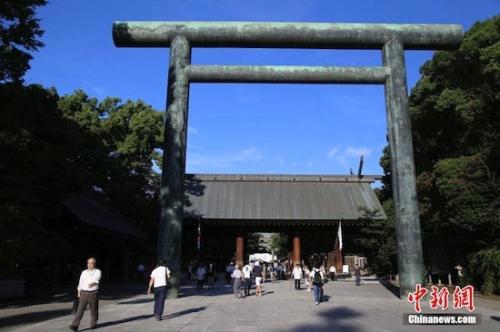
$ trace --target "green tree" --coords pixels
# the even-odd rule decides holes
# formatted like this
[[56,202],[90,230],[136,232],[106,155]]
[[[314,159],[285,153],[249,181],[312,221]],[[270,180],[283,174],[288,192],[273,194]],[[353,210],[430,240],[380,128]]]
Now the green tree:
[[[457,51],[436,52],[433,58],[421,68],[421,78],[411,92],[410,101],[410,112],[412,123],[415,160],[417,175],[417,186],[423,234],[425,262],[436,272],[450,272],[457,263],[467,267],[468,254],[493,246],[498,248],[500,236],[500,183],[498,177],[500,169],[500,105],[500,15],[476,24],[466,33],[463,42]],[[391,200],[390,189],[390,159],[386,148],[381,162],[385,173],[383,190],[383,200]]]
[[273,233],[271,236],[271,242],[270,246],[275,255],[280,259],[287,256],[288,254],[288,238],[286,234],[280,233]]
[[480,285],[480,292],[486,295],[490,295],[493,293],[500,294],[500,249],[497,247],[489,247],[469,255],[468,258],[466,273],[464,280],[465,283],[479,285]]
[[246,246],[247,246],[246,250],[249,254],[256,253],[261,253],[266,252],[268,251],[261,234],[259,233],[247,233],[246,242]]
[[387,219],[375,218],[379,212],[365,209],[363,212],[363,218],[359,220],[360,236],[354,240],[355,244],[359,245],[365,254],[368,262],[368,267],[370,271],[380,276],[395,273],[397,264],[397,257],[393,211],[393,200],[388,200],[384,202],[384,210],[387,211]]
[[45,89],[37,84],[26,87],[16,84],[0,85],[0,99],[2,103],[0,111],[0,264],[3,269],[9,269],[16,263],[30,264],[44,258],[63,256],[69,247],[62,235],[49,229],[50,222],[60,211],[60,200],[71,191],[74,184],[75,169],[69,160],[70,156],[65,145],[71,136],[67,123],[57,111],[58,95],[54,89]]
[[72,150],[75,157],[84,171],[85,177],[89,183],[102,189],[109,201],[125,215],[149,234],[153,233],[155,229],[156,211],[160,177],[153,169],[154,163],[159,163],[160,157],[159,150],[162,146],[163,118],[162,114],[156,111],[150,106],[141,101],[130,101],[123,102],[117,98],[106,98],[100,102],[96,99],[88,97],[83,91],[77,90],[73,94],[62,97],[59,101],[58,106],[64,117],[81,129],[79,135],[74,137]]
[[157,201],[159,186],[159,175],[153,171],[153,160],[158,160],[158,149],[162,141],[162,114],[140,101],[121,102],[118,98],[107,98],[100,102],[81,91],[60,98],[54,89],[46,89],[38,85],[25,86],[13,83],[0,85],[0,152],[0,269],[6,270],[19,263],[26,265],[63,257],[70,251],[71,245],[65,235],[67,225],[59,224],[62,208],[61,201],[72,193],[99,187],[109,203],[116,208],[151,238],[155,240]]
[[0,2],[0,82],[9,81],[20,81],[25,73],[30,67],[29,62],[32,58],[32,53],[44,45],[38,38],[42,36],[43,32],[39,24],[39,20],[35,16],[35,8],[46,5],[46,0],[4,0]]

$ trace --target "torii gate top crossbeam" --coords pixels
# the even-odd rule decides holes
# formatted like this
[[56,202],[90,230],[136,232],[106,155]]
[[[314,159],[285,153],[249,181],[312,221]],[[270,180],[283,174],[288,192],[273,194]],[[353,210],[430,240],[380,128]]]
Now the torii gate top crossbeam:
[[462,25],[440,24],[380,24],[336,23],[248,22],[173,22],[151,21],[118,21],[113,24],[113,37],[115,45],[119,47],[169,47],[172,40],[177,36],[182,35],[188,40],[193,47],[244,47],[273,48],[311,48],[334,49],[381,49],[386,42],[393,39],[399,39],[403,44],[405,49],[434,50],[439,49],[454,49],[462,42],[464,32]]

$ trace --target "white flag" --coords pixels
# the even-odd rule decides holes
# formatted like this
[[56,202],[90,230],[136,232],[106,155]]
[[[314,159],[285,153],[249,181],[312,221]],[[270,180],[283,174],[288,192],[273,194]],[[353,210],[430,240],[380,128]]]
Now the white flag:
[[343,245],[342,240],[342,236],[341,221],[339,221],[338,233],[337,233],[339,248],[339,250],[342,250]]

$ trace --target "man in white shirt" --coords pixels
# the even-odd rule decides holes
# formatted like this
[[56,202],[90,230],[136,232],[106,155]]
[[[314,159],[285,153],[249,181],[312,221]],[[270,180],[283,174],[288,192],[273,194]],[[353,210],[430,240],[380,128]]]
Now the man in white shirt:
[[101,277],[101,271],[96,268],[96,260],[94,257],[90,257],[87,261],[87,269],[82,272],[79,279],[79,283],[77,287],[79,302],[73,323],[69,327],[72,331],[77,331],[87,305],[90,307],[91,320],[90,329],[95,329],[97,325],[98,315],[98,290]]
[[170,271],[163,260],[160,260],[158,263],[156,268],[151,272],[148,290],[148,294],[152,294],[151,289],[154,288],[154,313],[156,320],[160,321],[163,313],[166,295],[167,282],[170,277]]
[[234,264],[234,269],[231,275],[231,277],[233,280],[233,289],[235,297],[236,298],[240,298],[240,294],[241,282],[243,275],[242,271],[239,268],[238,264],[236,264],[235,266]]
[[250,264],[246,264],[242,269],[244,282],[244,292],[245,296],[249,296],[252,283],[251,275],[252,273],[252,267]]
[[334,265],[331,265],[329,269],[329,270],[331,281],[334,281],[336,274],[336,269]]
[[292,271],[293,279],[294,277],[295,286],[295,290],[300,290],[301,278],[302,280],[303,274],[302,269],[300,265],[301,264],[297,264]]

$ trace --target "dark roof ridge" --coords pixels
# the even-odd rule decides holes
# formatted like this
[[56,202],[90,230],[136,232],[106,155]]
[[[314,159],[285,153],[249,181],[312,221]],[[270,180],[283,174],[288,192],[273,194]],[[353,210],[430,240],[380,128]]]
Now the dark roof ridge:
[[364,175],[360,178],[356,175],[351,175],[315,174],[241,174],[233,173],[235,174],[221,173],[206,173],[194,174],[190,173],[185,176],[195,179],[206,181],[210,181],[253,182],[251,181],[260,182],[319,182],[366,182],[371,183],[382,178],[382,175]]

